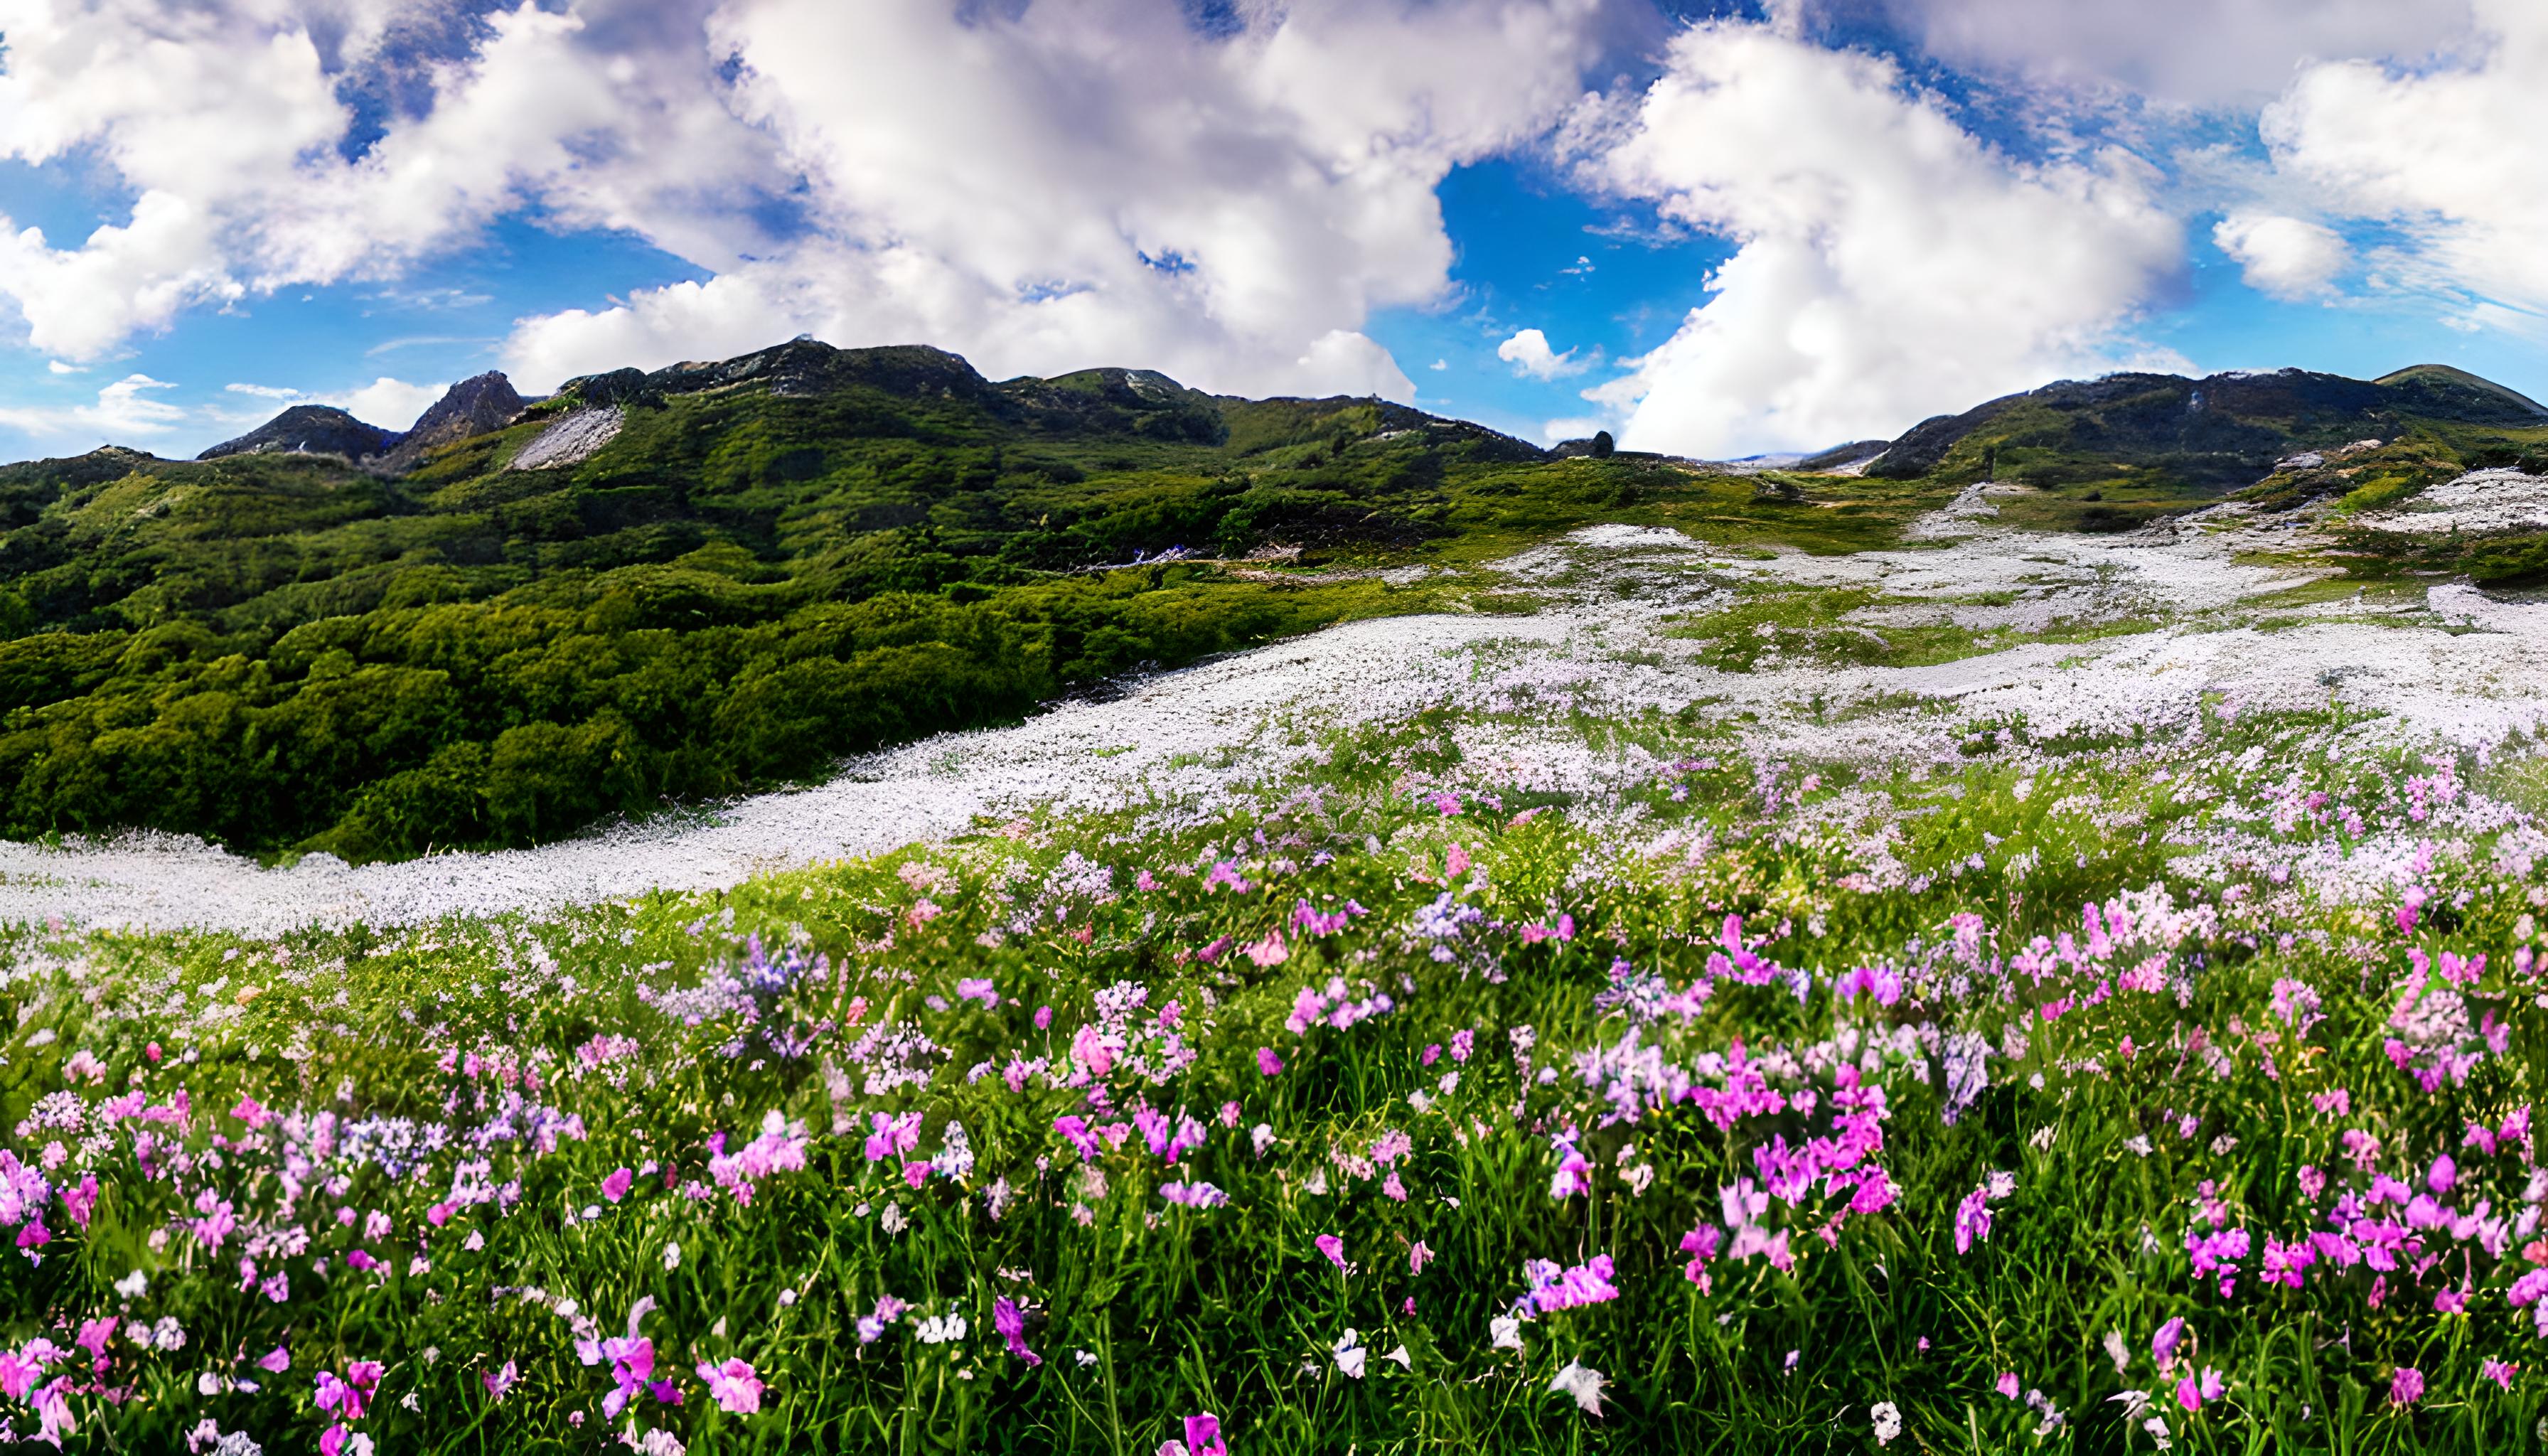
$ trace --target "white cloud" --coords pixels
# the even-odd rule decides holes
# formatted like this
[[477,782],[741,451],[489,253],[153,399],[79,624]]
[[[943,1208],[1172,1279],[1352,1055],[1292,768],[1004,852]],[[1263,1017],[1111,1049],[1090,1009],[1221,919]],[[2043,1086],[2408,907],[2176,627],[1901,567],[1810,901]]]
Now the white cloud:
[[[704,0],[587,0],[554,15],[532,3],[487,16],[476,47],[458,61],[401,60],[384,41],[440,13],[422,0],[248,0],[173,7],[150,0],[0,0],[0,32],[9,43],[0,81],[0,156],[38,164],[90,155],[135,197],[130,216],[65,246],[0,220],[0,295],[15,302],[34,345],[75,361],[92,359],[201,304],[229,305],[288,286],[392,275],[418,258],[466,239],[492,218],[534,202],[560,227],[626,228],[713,268],[768,242],[751,221],[755,203],[792,183],[759,131],[732,114],[704,40]],[[354,71],[406,64],[433,103],[421,116],[393,114],[378,140],[352,161],[338,151],[357,120],[336,89]]]
[[1552,445],[1568,439],[1588,439],[1608,426],[1605,420],[1597,416],[1556,417],[1544,422],[1538,436],[1538,441],[1544,445]]
[[[577,372],[731,352],[808,331],[843,345],[926,340],[968,353],[990,374],[1141,363],[1216,389],[1412,393],[1405,373],[1359,331],[1373,310],[1433,300],[1445,289],[1452,254],[1434,189],[1451,167],[1544,136],[1633,0],[1312,0],[1240,6],[1228,34],[1204,35],[1178,6],[1145,0],[956,4],[941,0],[530,0],[462,25],[431,0],[0,0],[0,159],[97,165],[134,200],[130,215],[77,239],[0,225],[0,287],[38,349],[85,363],[199,307],[242,307],[286,287],[387,279],[526,208],[563,229],[625,229],[714,276],[522,322],[505,356],[535,389]],[[414,103],[364,119],[346,99],[383,74]],[[400,38],[439,27],[452,58],[421,58]],[[377,121],[378,136],[349,161],[345,141]]]
[[2408,71],[2352,60],[2311,67],[2263,114],[2262,131],[2279,171],[2312,184],[2329,211],[2391,223],[2408,236],[2407,246],[2383,268],[2401,284],[2453,290],[2472,296],[2469,318],[2494,324],[2548,312],[2548,176],[2536,149],[2542,89],[2548,87],[2548,12],[2532,0],[2481,0],[2479,8],[2489,43],[2478,54],[2459,63]]
[[536,389],[582,371],[726,353],[805,331],[840,345],[925,341],[959,350],[992,375],[1137,362],[1220,391],[1413,394],[1403,370],[1359,331],[1372,309],[1430,301],[1446,288],[1451,251],[1434,189],[1451,167],[1538,136],[1573,99],[1595,46],[1603,0],[1301,0],[1282,9],[1246,7],[1236,35],[1200,36],[1175,7],[1123,0],[1059,0],[958,13],[937,0],[738,0],[716,13],[716,40],[746,64],[739,104],[804,176],[819,233],[705,282],[638,292],[619,307],[527,319],[507,348],[507,367]]
[[[447,390],[447,384],[413,384],[383,376],[366,385],[328,392],[306,393],[298,389],[232,382],[225,387],[227,392],[274,402],[278,410],[300,405],[322,405],[341,409],[367,423],[403,432]],[[227,416],[235,419],[261,421],[271,415],[261,414]]]
[[2214,228],[2214,240],[2230,257],[2241,264],[2245,283],[2276,298],[2295,301],[2329,295],[2334,279],[2350,261],[2350,247],[2340,234],[2321,225],[2286,216],[2240,211],[2222,220]]
[[49,439],[86,433],[102,440],[164,434],[189,417],[185,410],[150,397],[149,392],[169,389],[175,386],[136,372],[101,389],[94,404],[70,407],[0,408],[0,425]]
[[2305,61],[2357,57],[2416,57],[2453,43],[2468,30],[2469,0],[1883,0],[1883,6],[1933,53],[1954,64],[2012,70],[2054,83],[2120,89],[2166,103],[2208,107],[2255,105],[2279,92]]
[[1512,364],[1516,375],[1546,381],[1583,372],[1591,366],[1591,360],[1578,360],[1574,349],[1556,353],[1540,328],[1523,328],[1499,345],[1498,357]]
[[1651,200],[1668,221],[1732,238],[1738,250],[1704,281],[1709,301],[1691,310],[1672,338],[1587,397],[1625,413],[1622,445],[1705,455],[1809,448],[1899,431],[1920,418],[2070,374],[2102,372],[2142,353],[2119,332],[2183,258],[2182,227],[2152,199],[2149,168],[2127,153],[2108,151],[2086,162],[2021,163],[1981,143],[1878,57],[1823,49],[1764,26],[1717,22],[1687,30],[1669,49],[1667,73],[1640,96],[1610,98],[1575,128],[1585,178],[1622,195]]

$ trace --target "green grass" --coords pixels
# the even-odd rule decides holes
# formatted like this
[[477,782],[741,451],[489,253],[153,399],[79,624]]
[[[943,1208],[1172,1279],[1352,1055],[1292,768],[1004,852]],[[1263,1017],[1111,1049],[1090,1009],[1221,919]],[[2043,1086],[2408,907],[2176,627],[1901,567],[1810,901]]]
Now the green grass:
[[[1510,792],[1462,763],[1456,714],[1333,739],[1309,776],[1171,831],[1117,815],[1004,825],[949,846],[761,877],[719,895],[651,894],[548,917],[238,937],[16,932],[0,986],[0,1109],[13,1154],[102,1189],[85,1228],[51,1195],[44,1260],[0,1263],[0,1343],[62,1337],[102,1312],[184,1327],[182,1350],[106,1345],[119,1402],[67,1397],[98,1448],[166,1449],[204,1418],[287,1450],[320,1433],[312,1376],[385,1362],[362,1431],[391,1451],[583,1450],[633,1419],[704,1450],[1150,1451],[1209,1410],[1246,1452],[1867,1449],[1874,1403],[1901,1409],[1908,1450],[2143,1450],[2112,1397],[2149,1390],[2183,1450],[2500,1449],[2540,1412],[2535,1375],[2498,1393],[2478,1364],[2535,1348],[2502,1291],[2539,1255],[2425,1231],[2450,1262],[2422,1283],[2317,1265],[2300,1292],[2260,1282],[2261,1243],[2324,1226],[2301,1168],[2361,1189],[2340,1132],[2374,1130],[2373,1167],[2417,1185],[2436,1151],[2461,1158],[2460,1207],[2523,1208],[2527,1159],[2460,1145],[2536,1096],[2548,1036],[2509,960],[2544,891],[2470,855],[2424,872],[2435,897],[2411,934],[2377,906],[2322,901],[2273,867],[2407,818],[2423,762],[2333,757],[2343,729],[2322,715],[2255,715],[2080,761],[1993,747],[1952,773],[1749,763],[1709,711],[1578,725],[1661,767],[1614,807]],[[1830,1136],[1841,1063],[1886,1092],[1879,1162],[1893,1197],[1818,1236],[1849,1193],[1770,1204],[1795,1265],[1720,1251],[1693,1282],[1682,1236],[1726,1222],[1722,1188],[1762,1176],[1757,1150]],[[2428,1092],[2383,1054],[2408,950],[2490,956],[2468,995],[2511,1035]],[[644,1297],[656,1368],[684,1398],[602,1419],[608,1373],[576,1358],[573,1334],[617,1335]],[[1539,1314],[1506,1349],[1491,1338],[1535,1258],[1576,1266],[1606,1254],[1616,1299]],[[803,1128],[803,1168],[759,1174],[748,1204],[716,1181],[712,1138],[738,1149],[771,1118]],[[1141,1107],[1194,1118],[1204,1140],[1166,1162],[1138,1130],[1084,1160],[1054,1120],[1127,1121]],[[2151,1334],[2179,1317],[2227,1395],[2189,1414],[2151,1364]],[[2211,1200],[2257,1240],[2229,1297],[2187,1262]],[[1721,1118],[1671,1089],[1721,1086],[1736,1044],[1788,1104]],[[691,1367],[736,1357],[768,1385],[759,1414],[720,1411]],[[2068,969],[2056,943],[2156,885],[2122,944]],[[2229,876],[2184,874],[2182,849],[2230,830],[2261,837]],[[1956,1247],[1956,1210],[1996,1171],[2015,1175],[1984,1238]],[[241,1238],[299,1228],[311,1242],[255,1256],[288,1299],[240,1288]],[[1950,1093],[1949,1046],[1970,1034],[1993,1047],[1985,1086]],[[1548,1386],[1574,1360],[1608,1382],[1597,1421]],[[1836,997],[1835,982],[1861,965],[1900,976],[1899,1000]],[[125,1089],[187,1117],[100,1123],[100,1105]],[[874,1116],[918,1115],[911,1147],[866,1157]],[[1349,1024],[1286,1027],[1304,997],[1342,990]],[[215,1250],[192,1227],[204,1189],[241,1223]],[[1725,958],[1726,917],[1772,968],[1761,985]],[[2295,772],[2330,801],[2264,825]],[[2534,768],[2508,759],[2480,781],[2525,804]],[[2397,1366],[2419,1368],[2431,1394],[2403,1411],[2386,1399]],[[1021,1306],[1031,1366],[993,1331],[1000,1300]],[[917,1307],[864,1343],[856,1325],[887,1294]],[[1992,1390],[2004,1371],[2061,1411],[2061,1426]],[[1180,1208],[1158,1190],[1201,1179],[1228,1204]],[[2307,1028],[2275,1010],[2291,981],[2320,1001]],[[1361,1379],[1340,1372],[1332,1348],[1349,1326],[1366,1348]],[[1587,1161],[1585,1193],[1551,1193],[1570,1147]],[[230,1111],[246,1096],[288,1119],[254,1131]],[[955,1314],[967,1332],[926,1344],[917,1321]],[[2469,1314],[2430,1308],[2466,1270]],[[1369,909],[1320,934],[1294,914]],[[482,1378],[511,1362],[521,1378],[498,1403]],[[293,1363],[273,1377],[247,1363],[281,1344]],[[399,1127],[448,1147],[398,1155]],[[2342,1087],[2352,1111],[2331,1117],[2310,1098]],[[200,1395],[207,1374],[263,1388]]]

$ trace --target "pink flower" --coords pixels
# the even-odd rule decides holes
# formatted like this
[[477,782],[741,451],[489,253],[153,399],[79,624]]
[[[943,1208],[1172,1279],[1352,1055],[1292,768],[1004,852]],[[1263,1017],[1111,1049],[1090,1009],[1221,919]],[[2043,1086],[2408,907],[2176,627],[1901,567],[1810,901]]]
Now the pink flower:
[[291,1357],[287,1346],[279,1345],[255,1362],[259,1368],[269,1373],[278,1374],[288,1369],[291,1363]]
[[1228,1456],[1228,1448],[1223,1436],[1221,1422],[1216,1414],[1205,1412],[1184,1417],[1185,1443],[1190,1456]]
[[385,1372],[385,1366],[379,1361],[355,1361],[349,1363],[342,1379],[327,1371],[320,1371],[316,1378],[316,1405],[319,1410],[336,1411],[342,1420],[349,1421],[361,1418]]
[[2425,1380],[2420,1371],[2412,1367],[2401,1367],[2394,1374],[2390,1399],[2394,1405],[2404,1407],[2419,1401],[2425,1392]]
[[100,1193],[100,1188],[94,1173],[82,1175],[80,1183],[63,1191],[62,1198],[66,1211],[75,1225],[84,1228],[88,1226]]
[[995,1299],[993,1310],[994,1328],[1003,1338],[1011,1354],[1023,1360],[1031,1367],[1042,1365],[1042,1357],[1027,1346],[1023,1339],[1025,1324],[1024,1313],[1014,1300],[1004,1296]]
[[1409,1259],[1410,1275],[1420,1274],[1425,1263],[1433,1257],[1433,1252],[1424,1241],[1418,1240],[1410,1246]]
[[638,1334],[641,1320],[656,1306],[652,1295],[640,1298],[629,1314],[626,1336],[598,1340],[577,1339],[574,1344],[579,1358],[584,1365],[606,1364],[615,1388],[601,1406],[605,1419],[615,1419],[634,1394],[652,1380],[655,1356],[654,1343]]
[[1332,1234],[1320,1234],[1314,1239],[1315,1246],[1336,1267],[1341,1271],[1348,1268],[1342,1252],[1342,1242],[1340,1236]]
[[605,1199],[614,1204],[622,1200],[632,1188],[634,1175],[632,1169],[622,1165],[605,1177],[601,1185],[601,1191]]
[[2003,1372],[1995,1384],[1996,1391],[2005,1398],[2015,1400],[2019,1398],[2021,1391],[2021,1384],[2016,1372]]
[[1053,1015],[1052,1008],[1048,1005],[1040,1005],[1034,1015],[1033,1024],[1037,1030],[1044,1031],[1049,1028]]
[[765,1384],[757,1376],[753,1366],[740,1358],[729,1358],[719,1366],[700,1361],[696,1366],[696,1373],[705,1384],[712,1399],[727,1412],[733,1414],[751,1414],[760,1411]]
[[2489,1359],[2482,1367],[2482,1377],[2497,1381],[2504,1390],[2508,1391],[2513,1378],[2519,1368],[2517,1364]]
[[1280,1074],[1284,1065],[1281,1059],[1270,1046],[1259,1046],[1256,1053],[1257,1066],[1262,1075],[1269,1078]]
[[2175,1394],[2180,1406],[2189,1412],[2198,1411],[2206,1402],[2218,1402],[2226,1393],[2226,1384],[2219,1371],[2207,1367],[2203,1370],[2199,1381],[2190,1375],[2179,1382]]

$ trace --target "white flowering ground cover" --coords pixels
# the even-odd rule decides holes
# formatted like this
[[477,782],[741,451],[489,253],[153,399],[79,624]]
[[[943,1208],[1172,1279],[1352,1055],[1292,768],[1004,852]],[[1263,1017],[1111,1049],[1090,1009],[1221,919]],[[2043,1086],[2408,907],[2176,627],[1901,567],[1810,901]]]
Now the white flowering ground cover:
[[2548,774],[2531,746],[2548,699],[2544,610],[2455,588],[2343,582],[2306,519],[2222,511],[2127,537],[2046,537],[2002,528],[1985,488],[1923,522],[1899,550],[1855,556],[1740,555],[1668,533],[1600,527],[1502,564],[1536,614],[1370,621],[1138,684],[1123,696],[864,761],[829,786],[524,854],[268,870],[189,845],[7,849],[0,1029],[0,1438],[97,1450],[894,1451],[2428,1450],[2526,1445],[2543,1411],[2548,1247],[2530,1109],[2548,1048]]

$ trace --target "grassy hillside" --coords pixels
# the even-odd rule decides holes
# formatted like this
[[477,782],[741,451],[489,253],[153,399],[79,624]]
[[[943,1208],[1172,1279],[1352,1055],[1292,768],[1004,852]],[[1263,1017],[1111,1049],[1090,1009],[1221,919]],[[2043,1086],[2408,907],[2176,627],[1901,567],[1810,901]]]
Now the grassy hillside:
[[[118,449],[0,468],[0,837],[165,828],[266,855],[321,850],[355,861],[557,839],[598,821],[817,775],[848,753],[1018,716],[1072,688],[1375,613],[1525,605],[1458,569],[1591,520],[1668,523],[1711,539],[1840,551],[1893,543],[1903,521],[1984,475],[2038,487],[2000,509],[2020,526],[2112,531],[2198,505],[2259,479],[2290,451],[2384,434],[2380,490],[2413,490],[2470,462],[2512,461],[2548,443],[2536,405],[2453,370],[2412,369],[2374,384],[2300,373],[2195,381],[2138,375],[2056,386],[1915,428],[1861,477],[1726,474],[1659,457],[1558,458],[1479,427],[1369,399],[1244,401],[1203,395],[1156,374],[1113,369],[994,384],[955,356],[920,347],[842,351],[802,340],[733,360],[581,379],[503,427],[429,450],[403,476],[319,454],[242,453],[179,463]],[[2363,486],[2360,460],[2269,480],[2285,501]],[[573,463],[510,468],[596,421],[607,443]],[[1392,587],[1380,571],[1409,564],[1451,569]]]
[[[321,456],[252,453],[183,464],[115,449],[0,470],[0,835],[163,828],[264,853],[321,849],[354,860],[552,839],[601,819],[814,775],[846,753],[1021,715],[1055,694],[1146,665],[1170,666],[1355,616],[1461,604],[1459,578],[1393,588],[1370,569],[1412,563],[1455,566],[1589,519],[1682,513],[1697,529],[1839,550],[1885,540],[1921,493],[1872,483],[1823,511],[1666,461],[1550,461],[1522,442],[1378,401],[1227,401],[1120,369],[992,385],[956,357],[923,348],[843,352],[802,342],[722,364],[583,380],[509,427],[445,448],[400,479]],[[620,432],[588,460],[561,468],[507,470],[516,453],[561,417],[615,409]]]

